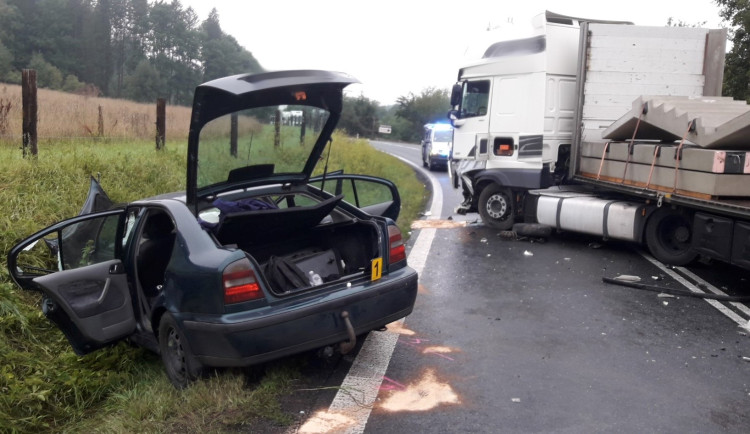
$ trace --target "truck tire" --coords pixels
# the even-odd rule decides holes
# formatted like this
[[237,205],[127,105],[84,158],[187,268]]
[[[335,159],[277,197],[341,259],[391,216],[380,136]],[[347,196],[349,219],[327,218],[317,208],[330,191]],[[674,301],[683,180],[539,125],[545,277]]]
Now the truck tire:
[[678,266],[686,265],[696,259],[697,253],[691,248],[692,232],[692,220],[688,214],[662,206],[648,220],[646,228],[646,243],[651,254],[660,261],[666,264]]
[[513,195],[512,190],[493,184],[484,188],[480,194],[479,199],[478,207],[481,218],[486,225],[495,229],[503,230],[507,230],[511,229],[514,223],[515,208],[513,200]]

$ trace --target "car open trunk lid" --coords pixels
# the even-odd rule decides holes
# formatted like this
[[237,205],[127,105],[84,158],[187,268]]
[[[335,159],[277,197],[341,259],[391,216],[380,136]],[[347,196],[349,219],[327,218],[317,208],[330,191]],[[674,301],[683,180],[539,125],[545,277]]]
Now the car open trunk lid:
[[[199,85],[195,91],[189,135],[186,195],[187,204],[194,209],[198,200],[213,197],[223,192],[266,184],[305,183],[310,177],[341,114],[343,88],[358,81],[345,73],[311,70],[298,70],[229,76]],[[297,159],[293,162],[286,162],[290,155]]]

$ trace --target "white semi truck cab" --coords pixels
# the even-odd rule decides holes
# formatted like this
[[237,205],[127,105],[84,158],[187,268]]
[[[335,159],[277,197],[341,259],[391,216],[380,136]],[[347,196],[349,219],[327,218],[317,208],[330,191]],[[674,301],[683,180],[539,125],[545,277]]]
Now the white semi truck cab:
[[481,59],[460,68],[452,93],[450,118],[454,128],[453,149],[449,169],[454,188],[462,187],[464,199],[456,212],[478,211],[485,225],[508,231],[516,222],[539,223],[560,230],[643,243],[658,260],[673,265],[686,265],[700,254],[750,269],[750,139],[750,105],[721,96],[727,30],[677,27],[645,27],[626,22],[583,19],[546,12],[533,18],[531,29],[522,37],[502,40],[488,46]]
[[[523,38],[499,41],[487,47],[481,59],[461,68],[452,92],[451,103],[454,107],[449,116],[454,127],[452,162],[449,171],[455,187],[462,186],[465,200],[457,209],[459,213],[478,209],[485,223],[501,229],[510,229],[521,209],[519,192],[547,187],[564,182],[568,168],[567,164],[574,131],[574,116],[577,103],[576,90],[581,19],[547,12],[534,17],[529,35]],[[597,21],[610,23],[629,24],[625,22]]]

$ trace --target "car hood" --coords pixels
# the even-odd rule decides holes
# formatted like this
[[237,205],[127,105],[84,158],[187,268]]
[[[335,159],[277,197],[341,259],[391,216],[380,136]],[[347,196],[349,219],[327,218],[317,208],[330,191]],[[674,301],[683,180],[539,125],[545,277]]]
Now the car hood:
[[209,200],[222,192],[266,184],[291,183],[305,183],[310,178],[337,123],[342,109],[343,88],[359,81],[345,73],[314,70],[296,70],[230,76],[207,82],[197,87],[195,91],[188,141],[186,200],[189,205],[194,205],[200,200]]

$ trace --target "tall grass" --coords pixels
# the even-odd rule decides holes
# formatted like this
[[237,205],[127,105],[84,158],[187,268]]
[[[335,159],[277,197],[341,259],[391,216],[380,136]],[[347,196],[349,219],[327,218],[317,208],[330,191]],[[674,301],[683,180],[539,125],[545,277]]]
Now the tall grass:
[[[132,432],[215,431],[225,429],[251,417],[260,417],[284,423],[285,419],[278,407],[277,399],[296,372],[293,366],[268,373],[260,384],[247,387],[242,377],[229,373],[221,373],[184,393],[175,392],[166,380],[157,356],[123,343],[82,357],[73,354],[64,337],[41,313],[39,294],[22,291],[11,283],[5,266],[9,249],[22,238],[52,223],[77,214],[85,198],[89,176],[100,174],[102,184],[114,202],[125,202],[162,193],[184,189],[186,153],[185,141],[168,140],[166,150],[156,151],[152,140],[107,140],[97,142],[72,140],[40,143],[38,159],[23,159],[17,143],[0,142],[0,264],[0,399],[0,431],[37,432],[79,431]],[[423,189],[411,170],[393,158],[371,148],[366,142],[335,134],[329,169],[342,168],[347,173],[361,173],[389,178],[397,184],[402,196],[401,226],[407,226],[422,206]]]
[[[83,138],[99,136],[98,125],[99,107],[102,107],[104,137],[124,139],[152,139],[155,135],[156,105],[108,98],[86,96],[39,88],[37,92],[38,104],[38,136],[42,142],[59,140],[69,138]],[[5,106],[10,105],[10,109],[6,113],[0,113],[8,121],[5,131],[0,130],[0,139],[11,139],[20,140],[22,133],[22,109],[21,86],[0,83],[0,105]],[[177,140],[186,140],[190,119],[190,107],[166,106],[166,134],[168,139]]]

